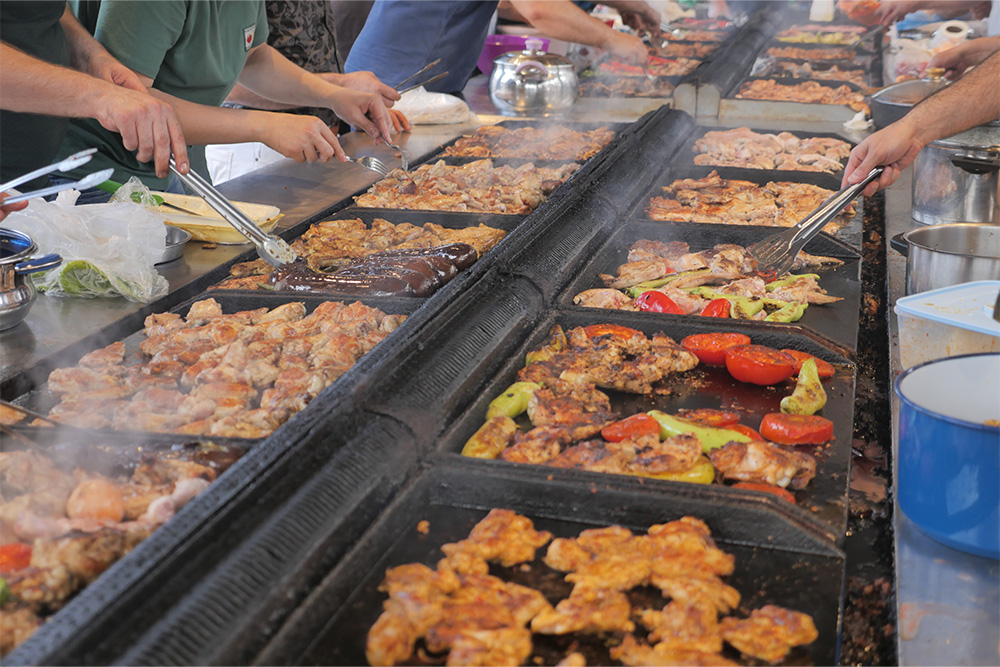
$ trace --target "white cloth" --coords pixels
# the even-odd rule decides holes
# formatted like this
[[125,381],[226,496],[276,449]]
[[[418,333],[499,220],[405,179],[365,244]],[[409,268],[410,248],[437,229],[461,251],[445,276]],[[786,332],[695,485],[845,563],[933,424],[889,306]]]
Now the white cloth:
[[988,36],[995,36],[1000,35],[1000,0],[991,0],[991,10],[988,19]]
[[214,185],[236,178],[278,161],[287,159],[261,142],[247,142],[232,144],[208,145],[205,149],[205,154],[211,180]]

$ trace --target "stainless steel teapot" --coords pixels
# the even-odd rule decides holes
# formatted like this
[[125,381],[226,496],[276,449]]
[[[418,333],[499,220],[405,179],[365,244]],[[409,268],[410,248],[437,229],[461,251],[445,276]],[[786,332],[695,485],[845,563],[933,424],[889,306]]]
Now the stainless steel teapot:
[[571,107],[579,95],[579,84],[573,63],[567,58],[542,51],[543,41],[536,39],[529,39],[525,41],[526,49],[520,52],[508,52],[495,58],[489,86],[490,99],[502,115],[512,115],[549,116]]

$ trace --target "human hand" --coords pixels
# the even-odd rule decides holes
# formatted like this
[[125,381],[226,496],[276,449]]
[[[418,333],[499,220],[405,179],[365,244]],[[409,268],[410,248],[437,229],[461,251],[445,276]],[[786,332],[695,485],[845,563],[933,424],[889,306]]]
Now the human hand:
[[928,68],[937,67],[946,69],[946,77],[950,79],[959,79],[967,69],[978,65],[1000,48],[1000,36],[994,36],[975,39],[964,42],[952,48],[937,54],[929,61]]
[[403,113],[395,109],[388,109],[393,125],[394,133],[407,132],[411,130],[411,124]]
[[342,119],[349,124],[362,130],[374,138],[377,144],[380,139],[388,143],[391,139],[393,123],[389,112],[382,102],[381,96],[373,93],[367,93],[342,87],[338,87],[329,107]]
[[649,57],[647,48],[638,37],[615,31],[613,31],[613,36],[606,47],[615,58],[627,64],[642,66],[647,64]]
[[348,158],[339,143],[334,132],[318,118],[312,116],[267,112],[256,112],[262,125],[260,133],[261,140],[269,147],[287,157],[299,162],[327,162],[333,156],[345,163]]
[[649,30],[654,31],[659,29],[661,18],[660,13],[647,4],[642,2],[643,7],[637,7],[634,11],[632,9],[620,12],[623,23],[635,30]]
[[331,73],[321,74],[319,76],[330,83],[359,91],[377,94],[381,96],[383,104],[387,107],[391,107],[396,100],[401,99],[399,94],[396,90],[381,82],[371,71],[358,71],[344,74]]
[[2,204],[3,200],[8,196],[13,196],[13,193],[0,193],[0,222],[10,213],[22,210],[28,206],[29,201],[27,200],[6,205]]
[[908,14],[922,9],[925,3],[920,0],[881,0],[881,5],[876,12],[880,24],[887,27],[902,19]]
[[120,133],[124,147],[129,151],[137,150],[136,158],[142,163],[153,159],[157,176],[163,179],[169,172],[169,160],[172,152],[179,172],[187,173],[189,164],[183,132],[173,109],[170,105],[151,96],[143,86],[141,93],[123,86],[102,87],[101,98],[97,105],[95,117],[105,129]]
[[916,128],[905,118],[869,136],[852,150],[842,180],[842,188],[860,182],[871,170],[880,165],[886,167],[877,181],[870,183],[862,193],[868,198],[877,192],[890,186],[898,179],[900,172],[912,163],[923,146],[923,142],[917,136]]
[[124,65],[102,49],[91,56],[87,64],[87,72],[92,76],[109,82],[115,85],[134,90],[143,93],[149,92],[134,71]]

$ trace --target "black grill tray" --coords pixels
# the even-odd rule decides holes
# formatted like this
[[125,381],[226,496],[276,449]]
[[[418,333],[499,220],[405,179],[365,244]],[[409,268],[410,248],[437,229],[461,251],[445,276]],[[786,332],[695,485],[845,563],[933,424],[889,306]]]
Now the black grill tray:
[[[580,271],[561,295],[557,303],[562,308],[574,308],[573,297],[584,290],[605,287],[597,275],[603,273],[613,275],[617,267],[627,261],[628,250],[636,240],[687,241],[693,253],[712,247],[718,243],[731,243],[747,246],[767,235],[775,232],[775,228],[716,225],[696,223],[670,223],[651,221],[629,221],[619,227],[611,238]],[[821,277],[820,284],[830,295],[844,297],[843,301],[826,305],[811,305],[795,328],[806,327],[852,350],[856,348],[861,285],[860,280],[861,258],[849,247],[824,234],[820,234],[804,248],[809,253],[840,258],[846,262],[840,266],[799,272],[817,272]],[[666,322],[679,318],[696,318],[701,316],[682,316],[658,314],[644,314],[651,319]],[[609,312],[605,309],[595,309],[600,312]]]
[[[642,533],[651,525],[690,515],[706,520],[720,547],[736,556],[736,571],[727,580],[742,593],[741,613],[771,602],[812,614],[820,634],[816,643],[789,654],[788,664],[837,664],[844,569],[844,555],[822,542],[769,501],[732,506],[725,498],[649,489],[633,483],[627,489],[581,484],[563,478],[547,479],[541,475],[492,474],[466,467],[441,466],[425,473],[389,509],[336,568],[332,569],[276,636],[255,659],[253,664],[366,665],[364,647],[368,630],[380,614],[386,595],[377,590],[387,568],[419,561],[433,567],[441,557],[440,545],[462,539],[492,507],[510,508],[533,519],[537,528],[568,538],[588,528],[620,524]],[[515,567],[512,580],[542,586],[543,592],[558,600],[570,590],[559,575],[544,577],[540,549],[529,573]],[[541,659],[528,664],[554,664],[568,652],[571,639],[535,637],[535,655]],[[605,645],[597,639],[582,640],[579,647],[590,664],[610,664]],[[660,593],[635,591],[633,601],[662,605]],[[211,656],[224,662],[242,661],[248,655],[223,652]],[[430,522],[426,536],[415,529],[421,519]]]
[[[837,369],[835,377],[823,382],[829,401],[821,414],[834,422],[835,440],[824,446],[806,446],[801,450],[817,456],[816,476],[805,489],[795,492],[798,502],[794,512],[815,518],[827,526],[829,540],[843,540],[847,519],[846,504],[850,475],[854,404],[855,368],[835,345],[782,327],[763,327],[737,320],[702,322],[712,318],[676,318],[663,322],[639,313],[575,309],[549,313],[529,335],[518,340],[520,345],[497,364],[475,370],[488,381],[479,392],[465,391],[448,398],[449,411],[427,416],[435,421],[432,425],[410,413],[401,411],[395,414],[416,432],[439,431],[435,440],[438,450],[459,459],[462,446],[484,422],[488,403],[513,383],[528,351],[544,340],[552,324],[557,323],[567,330],[573,327],[606,322],[620,324],[641,330],[648,335],[661,331],[678,341],[689,334],[714,331],[737,331],[749,335],[754,343],[777,348],[792,348],[807,352],[834,364]],[[737,382],[723,369],[700,366],[696,370],[675,379],[670,385],[675,393],[669,396],[641,396],[608,390],[612,408],[624,416],[656,409],[672,414],[681,409],[714,408],[735,409],[744,423],[756,429],[765,413],[778,412],[781,398],[791,393],[791,383],[769,388]],[[498,461],[473,461],[484,468],[503,468],[521,471],[537,467],[552,472],[552,467],[514,464]],[[616,475],[580,472],[599,483],[618,484],[628,478]],[[667,486],[690,486],[682,483],[663,482]],[[736,492],[729,488],[718,487],[720,493]],[[412,368],[413,375],[421,375],[421,368]]]
[[[201,294],[175,307],[170,311],[185,314],[194,301],[212,298],[220,303],[224,312],[228,313],[264,307],[273,308],[285,303],[298,301],[304,302],[309,313],[322,302],[339,301],[350,303],[358,301],[391,314],[405,314],[409,317],[400,327],[362,358],[346,373],[321,392],[320,396],[341,393],[353,384],[396,346],[419,329],[431,313],[423,312],[419,315],[414,315],[423,301],[416,299],[382,297],[290,296],[285,294],[277,295],[259,291],[224,290]],[[16,404],[46,414],[59,399],[47,389],[47,378],[52,369],[75,365],[83,354],[100,346],[83,348],[75,346],[49,360],[44,369],[36,367],[25,371],[38,381],[33,389],[15,399]],[[138,358],[138,345],[146,338],[141,334],[141,324],[135,329],[114,331],[107,339],[108,343],[124,339],[126,346],[126,360]],[[307,408],[296,415],[274,432],[279,432],[291,422],[305,419],[304,414],[312,411]],[[108,434],[120,431],[94,430],[95,433]],[[145,433],[130,432],[133,437],[146,437]],[[47,427],[37,427],[38,431],[52,430]]]
[[[778,182],[785,181],[815,185],[836,192],[840,190],[840,176],[819,172],[751,169],[708,165],[701,166],[690,164],[675,167],[662,179],[638,200],[632,212],[633,217],[648,219],[646,211],[649,203],[653,197],[661,196],[663,187],[678,179],[707,177],[712,171],[717,171],[721,178],[729,180],[744,180],[763,185],[769,182]],[[856,250],[861,249],[862,241],[863,214],[866,201],[862,196],[855,200],[856,212],[848,224],[842,226],[833,236],[846,243]],[[759,227],[774,233],[782,232],[782,227]],[[739,229],[740,225],[708,225],[709,226]]]
[[[705,127],[701,126],[690,135],[689,141],[680,149],[675,165],[694,166],[694,158],[696,154],[693,150],[694,143],[708,132],[736,129],[732,127]],[[795,130],[788,132],[800,138],[824,137],[837,139],[849,143],[852,148],[857,144],[847,137],[836,133],[826,132],[812,132]],[[779,134],[781,130],[766,130],[750,128],[754,132],[762,134]],[[800,172],[773,170],[775,171],[761,170],[770,173],[826,173],[824,172]],[[842,172],[837,172],[834,176],[838,179],[837,184],[839,190],[839,179]]]

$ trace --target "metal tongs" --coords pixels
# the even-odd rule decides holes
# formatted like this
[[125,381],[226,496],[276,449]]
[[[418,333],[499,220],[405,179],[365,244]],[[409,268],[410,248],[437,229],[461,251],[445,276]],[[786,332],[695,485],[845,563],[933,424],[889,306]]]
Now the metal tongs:
[[853,46],[855,50],[862,48],[865,41],[876,35],[887,28],[882,25],[878,25],[867,31],[860,36]]
[[868,184],[878,178],[884,172],[884,167],[875,167],[861,182],[842,189],[827,200],[798,224],[784,231],[767,237],[747,248],[750,256],[758,262],[758,273],[770,273],[779,276],[789,271],[802,247],[818,233],[821,229],[855,199]]
[[169,165],[171,171],[178,176],[181,182],[201,197],[228,222],[256,245],[259,256],[273,266],[278,267],[294,262],[298,257],[292,248],[282,239],[265,232],[210,184],[193,170],[181,175],[172,156]]
[[[56,171],[67,172],[89,162],[92,156],[98,149],[90,148],[74,154],[56,163],[40,168],[0,185],[0,193],[4,192],[42,176]],[[30,192],[17,194],[3,200],[3,204],[11,204],[37,197],[43,197],[73,188],[81,190],[96,186],[112,176],[114,170],[110,168],[90,174],[79,180],[51,186]]]

